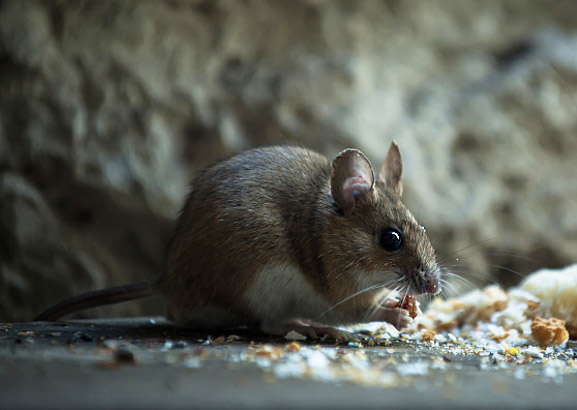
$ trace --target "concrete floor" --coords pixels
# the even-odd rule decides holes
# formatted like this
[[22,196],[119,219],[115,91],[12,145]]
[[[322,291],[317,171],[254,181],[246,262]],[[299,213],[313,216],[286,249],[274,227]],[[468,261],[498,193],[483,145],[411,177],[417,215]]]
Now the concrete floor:
[[[386,387],[363,382],[333,380],[319,381],[305,375],[285,379],[275,376],[275,364],[247,358],[247,352],[254,350],[249,341],[283,347],[287,341],[241,334],[241,339],[231,343],[207,344],[207,335],[174,328],[164,324],[152,324],[149,318],[132,320],[56,323],[0,324],[0,409],[42,408],[47,409],[131,408],[160,409],[193,408],[316,408],[474,408],[577,408],[577,373],[572,373],[554,378],[535,377],[515,378],[514,368],[486,367],[479,356],[452,356],[433,347],[398,342],[390,345],[359,348],[326,343],[316,349],[332,350],[342,357],[362,351],[373,361],[385,360],[394,367],[396,363],[439,363],[439,356],[445,364],[441,370],[431,364],[425,374],[410,374],[394,379],[400,383]],[[524,372],[540,374],[544,364],[525,364]]]

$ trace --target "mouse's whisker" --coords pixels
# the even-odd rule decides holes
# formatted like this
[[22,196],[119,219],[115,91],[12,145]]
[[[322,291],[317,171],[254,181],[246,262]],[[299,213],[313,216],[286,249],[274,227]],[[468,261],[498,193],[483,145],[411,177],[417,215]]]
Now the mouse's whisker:
[[333,305],[328,309],[324,311],[324,312],[317,316],[317,320],[321,318],[342,304],[366,292],[384,287],[386,285],[382,284],[378,284],[366,288],[351,295],[343,299],[337,303]]
[[345,266],[347,269],[351,269],[356,266],[360,266],[364,263],[366,258],[364,257],[359,257],[359,258],[346,264]]
[[380,308],[382,308],[383,305],[390,296],[397,293],[399,288],[395,286],[395,288],[391,290],[387,293],[382,296],[371,308],[367,309],[363,318],[366,321],[372,321],[372,319]]
[[451,282],[448,281],[444,279],[441,279],[440,281],[442,285],[442,291],[441,293],[449,294],[450,293],[452,294],[455,289],[455,285]]
[[398,293],[400,286],[397,281],[391,283],[383,284],[382,288],[387,290],[385,291],[387,292],[383,292],[378,295],[377,294],[377,298],[373,304],[373,306],[382,306],[384,302],[392,297],[394,297],[394,295]]
[[445,298],[455,297],[462,293],[460,289],[456,284],[451,282],[447,282],[446,280],[442,280],[443,289],[440,295],[440,296]]
[[499,269],[512,273],[521,278],[524,279],[527,275],[515,270],[514,269],[499,265],[492,264],[489,266]]
[[505,250],[501,250],[503,251],[495,251],[487,252],[486,255],[489,256],[503,256],[512,257],[518,259],[536,264],[540,262],[535,259],[529,257],[525,255],[518,252]]
[[451,291],[448,287],[448,285],[444,285],[443,290],[442,288],[441,292],[436,296],[444,301],[445,301],[450,298],[449,293]]
[[433,300],[435,296],[432,295],[428,293],[426,293],[425,296],[425,300],[423,304],[425,307],[429,306]]
[[[363,317],[364,320],[370,320],[383,305],[385,302],[391,295],[396,294],[399,292],[399,286],[396,286],[396,287],[388,292],[383,294],[371,308],[367,309]],[[393,283],[397,283],[400,281],[398,280]]]
[[[481,253],[486,256],[491,257],[499,256],[497,257],[509,257],[537,264],[538,261],[525,255],[518,252],[505,250],[497,251],[499,250],[490,250]],[[466,260],[471,257],[478,254],[479,252],[472,251],[467,253],[461,254],[453,254],[449,256],[443,258],[438,261],[439,264],[445,264],[445,262],[449,260],[453,260],[459,262],[462,260]]]
[[[400,300],[398,304],[398,308],[399,307],[403,306],[409,293],[410,293],[411,285],[412,284],[408,283],[407,284],[401,292],[403,295]],[[401,312],[401,310],[399,310],[399,312],[397,316],[397,324],[400,324]]]
[[372,316],[385,302],[388,299],[393,295],[398,294],[400,287],[400,285],[405,279],[402,277],[395,280],[386,281],[381,284],[383,288],[388,290],[388,292],[384,292],[380,295],[378,295],[378,298],[371,308],[367,311],[371,314],[365,314],[364,318],[366,319],[368,316]]
[[443,276],[451,282],[457,283],[467,289],[477,289],[489,285],[496,284],[496,281],[489,277],[482,275],[471,275],[471,271],[467,270],[459,270],[451,269],[453,270],[443,272]]
[[492,237],[492,238],[483,239],[472,243],[456,250],[452,252],[438,261],[440,264],[449,259],[456,258],[463,258],[459,254],[464,251],[471,248],[480,246],[481,245],[488,242],[492,241],[496,239],[496,237]]

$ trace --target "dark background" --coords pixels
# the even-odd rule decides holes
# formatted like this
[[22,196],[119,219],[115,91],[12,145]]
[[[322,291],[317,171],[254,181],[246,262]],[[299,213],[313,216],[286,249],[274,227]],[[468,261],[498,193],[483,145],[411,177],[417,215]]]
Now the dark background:
[[[332,156],[347,145],[362,149],[378,168],[392,139],[397,140],[404,158],[405,200],[428,231],[441,259],[476,285],[492,279],[509,286],[539,267],[558,267],[577,261],[577,1],[320,1],[0,1],[0,320],[28,320],[49,304],[82,291],[146,279],[160,269],[173,221],[193,175],[215,160],[260,144],[298,143]],[[87,314],[128,315],[163,312],[157,303],[121,305]]]

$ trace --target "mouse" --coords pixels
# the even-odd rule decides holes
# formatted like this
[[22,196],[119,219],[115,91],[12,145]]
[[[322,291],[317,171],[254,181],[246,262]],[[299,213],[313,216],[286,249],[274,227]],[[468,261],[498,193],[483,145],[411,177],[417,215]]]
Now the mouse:
[[320,154],[304,147],[283,145],[254,148],[220,161],[201,172],[194,180],[176,222],[163,269],[153,281],[133,284],[90,292],[60,303],[42,313],[34,320],[55,320],[70,313],[92,307],[160,294],[164,296],[167,304],[167,318],[179,325],[203,331],[245,326],[269,335],[282,336],[293,330],[314,339],[326,335],[338,339],[344,336],[337,326],[376,321],[387,322],[401,330],[413,321],[405,301],[422,294],[437,295],[441,289],[441,271],[432,245],[423,227],[403,203],[402,161],[398,145],[393,141],[377,175],[367,156],[357,149],[347,148],[338,153],[332,161]]

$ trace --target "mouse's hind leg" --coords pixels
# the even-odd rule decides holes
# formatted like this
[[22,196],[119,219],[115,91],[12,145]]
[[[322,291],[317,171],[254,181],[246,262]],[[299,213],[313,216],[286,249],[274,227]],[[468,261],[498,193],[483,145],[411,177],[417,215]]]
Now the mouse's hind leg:
[[283,336],[292,331],[299,333],[313,340],[319,339],[323,336],[327,336],[337,340],[349,340],[351,335],[347,332],[324,324],[304,319],[294,319],[278,324],[261,324],[260,328],[262,332],[270,335]]

